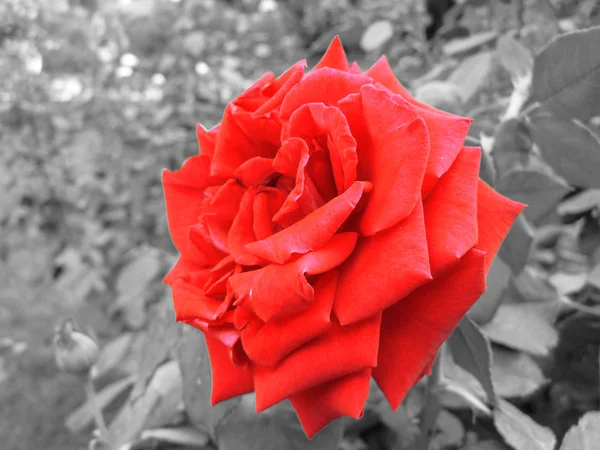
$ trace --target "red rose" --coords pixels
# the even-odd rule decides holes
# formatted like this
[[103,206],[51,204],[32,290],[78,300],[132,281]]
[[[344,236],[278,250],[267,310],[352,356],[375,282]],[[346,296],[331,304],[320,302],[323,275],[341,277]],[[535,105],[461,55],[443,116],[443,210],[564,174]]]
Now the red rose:
[[485,279],[495,254],[523,205],[502,197],[478,178],[480,149],[463,146],[471,120],[440,111],[415,101],[396,79],[384,57],[363,74],[355,63],[350,67],[337,37],[319,64],[307,74],[301,61],[278,78],[268,73],[226,107],[222,123],[210,132],[198,127],[200,153],[188,159],[180,170],[162,174],[170,232],[181,257],[165,279],[171,286],[178,319],[205,332],[213,371],[212,404],[255,390],[258,412],[289,397],[309,437],[340,415],[360,417],[373,376],[394,409],[429,367],[438,349],[485,288]]

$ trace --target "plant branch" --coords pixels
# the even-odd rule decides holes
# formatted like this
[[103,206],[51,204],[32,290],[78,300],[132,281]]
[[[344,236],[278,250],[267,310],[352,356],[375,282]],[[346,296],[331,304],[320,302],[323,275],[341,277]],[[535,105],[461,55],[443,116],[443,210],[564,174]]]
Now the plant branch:
[[91,377],[87,376],[83,382],[86,395],[90,404],[90,407],[93,414],[95,422],[100,434],[100,438],[112,448],[112,440],[104,419],[102,412],[96,400],[96,395],[95,390],[93,385],[93,381]]
[[440,349],[433,365],[431,373],[427,379],[424,408],[422,414],[420,428],[420,433],[416,447],[417,450],[428,450],[429,442],[435,430],[435,425],[441,406],[439,398],[439,388],[442,376],[441,369],[442,349]]

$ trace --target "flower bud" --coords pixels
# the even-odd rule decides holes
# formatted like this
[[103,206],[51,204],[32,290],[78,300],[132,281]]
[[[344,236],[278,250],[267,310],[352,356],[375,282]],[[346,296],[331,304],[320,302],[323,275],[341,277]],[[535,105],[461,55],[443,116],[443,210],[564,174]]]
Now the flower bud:
[[73,320],[69,318],[65,320],[56,333],[54,341],[56,362],[59,369],[64,372],[82,376],[87,375],[98,357],[99,350],[97,345],[93,339],[73,329]]

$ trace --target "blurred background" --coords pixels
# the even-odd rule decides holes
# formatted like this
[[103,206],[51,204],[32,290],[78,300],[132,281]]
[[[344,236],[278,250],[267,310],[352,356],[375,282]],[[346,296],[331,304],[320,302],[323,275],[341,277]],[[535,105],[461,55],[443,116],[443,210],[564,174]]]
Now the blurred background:
[[[83,331],[98,341],[101,350],[94,374],[100,404],[122,444],[136,442],[137,448],[202,448],[212,445],[208,436],[191,442],[147,431],[190,422],[181,407],[182,375],[165,371],[165,364],[177,355],[180,329],[174,322],[169,293],[160,280],[176,258],[167,230],[160,176],[162,168],[178,168],[185,158],[197,152],[195,127],[198,122],[209,128],[218,123],[225,105],[268,70],[278,74],[303,57],[313,66],[336,34],[340,36],[349,56],[365,70],[385,53],[398,77],[419,99],[445,110],[476,118],[469,137],[470,145],[482,145],[490,156],[507,146],[509,158],[495,157],[485,163],[493,173],[525,163],[522,154],[534,145],[525,120],[505,120],[515,85],[514,65],[520,61],[531,69],[532,55],[557,34],[600,24],[600,8],[596,0],[133,0],[0,0],[0,446],[3,450],[68,449],[87,448],[93,419],[78,379],[57,370],[52,345],[55,328],[65,316],[74,317]],[[492,372],[500,396],[516,400],[521,409],[560,437],[584,412],[598,408],[598,348],[600,324],[596,316],[582,313],[562,328],[548,318],[540,346],[506,337],[515,330],[486,331],[497,352]],[[498,266],[491,285],[494,306],[477,317],[480,324],[499,319],[493,316],[511,286],[521,295],[573,295],[571,302],[597,302],[600,273],[590,276],[598,259],[598,192],[590,203],[583,200],[559,214],[532,213],[526,255],[508,256],[513,272]],[[415,421],[422,403],[415,400],[396,414],[376,408],[347,430],[340,449],[412,448],[418,428]],[[474,424],[468,406],[450,399],[430,448],[506,449],[492,425]],[[558,204],[565,196],[591,191],[572,178],[534,190]],[[587,125],[597,132],[600,124],[596,117]],[[505,47],[517,39],[521,47]],[[546,231],[545,242],[536,231]],[[500,40],[508,33],[513,41]]]

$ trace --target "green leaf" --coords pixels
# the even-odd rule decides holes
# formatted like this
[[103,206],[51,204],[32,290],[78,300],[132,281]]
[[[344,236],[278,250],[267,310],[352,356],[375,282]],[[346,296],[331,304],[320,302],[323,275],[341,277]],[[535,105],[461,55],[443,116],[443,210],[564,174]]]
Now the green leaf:
[[182,401],[182,381],[180,368],[176,361],[170,361],[157,368],[144,393],[138,398],[131,398],[120,411],[109,426],[109,431],[114,440],[113,445],[118,448],[136,439],[146,427],[152,428],[164,426],[174,418],[178,412],[179,406]]
[[458,448],[464,443],[465,431],[463,423],[452,413],[445,409],[441,409],[438,414],[435,427],[437,431],[436,435],[430,440],[430,448],[443,448],[447,447],[454,448]]
[[511,404],[503,399],[499,399],[498,407],[494,409],[494,423],[498,431],[503,437],[508,444],[512,446],[515,450],[553,450],[556,443],[556,438],[551,430],[538,424],[527,415]]
[[208,351],[203,333],[189,326],[183,328],[177,356],[181,370],[183,383],[183,397],[186,410],[193,425],[207,429],[214,437],[217,427],[225,416],[229,414],[241,400],[240,396],[221,402],[214,406],[210,404],[211,396],[212,377]]
[[[130,375],[111,384],[105,387],[96,393],[96,403],[100,409],[104,409],[109,405],[121,394],[135,382],[135,375]],[[71,432],[76,433],[83,431],[87,426],[91,424],[94,419],[92,404],[88,401],[69,414],[65,422],[66,426]]]
[[513,225],[505,239],[498,253],[499,257],[505,261],[511,269],[514,274],[519,274],[524,268],[528,260],[534,236],[533,230],[523,215],[519,215],[516,219]]
[[568,185],[564,183],[561,179],[555,176],[547,174],[538,169],[529,168],[527,169],[513,169],[506,172],[498,179],[495,189],[504,195],[514,200],[527,204],[528,206],[523,212],[524,216],[531,221],[535,221],[556,205],[571,189]]
[[468,103],[488,80],[491,72],[493,57],[492,53],[488,51],[484,51],[471,56],[462,61],[447,79],[447,82],[456,85],[464,103]]
[[219,428],[217,442],[219,450],[278,450],[282,449],[297,450],[328,450],[335,449],[341,440],[343,431],[342,420],[337,420],[331,423],[309,440],[306,436],[289,402],[280,403],[269,409],[260,413],[255,413],[254,396],[250,394],[245,396],[239,406],[235,408]]
[[145,331],[142,335],[143,339],[142,346],[137,359],[137,370],[138,378],[136,384],[132,393],[132,397],[135,398],[144,392],[148,382],[157,368],[168,359],[171,352],[175,347],[181,332],[181,325],[176,322],[175,317],[175,313],[171,301],[164,301],[153,307],[151,311],[149,323]]
[[536,56],[533,69],[532,88],[530,102],[540,102],[557,113],[566,117],[574,117],[586,121],[592,117],[600,114],[600,103],[598,99],[600,92],[600,48],[598,44],[600,40],[600,26],[562,35],[553,40]]
[[560,204],[557,209],[558,214],[562,216],[569,215],[578,215],[600,207],[600,189],[589,189],[572,196]]
[[577,425],[571,427],[565,436],[559,450],[590,450],[597,449],[600,442],[600,412],[596,411],[592,411],[585,414],[579,421]]
[[591,285],[598,289],[600,289],[600,264],[598,264],[592,269],[593,270],[589,273],[587,282]]
[[452,83],[445,81],[432,81],[418,87],[415,92],[415,98],[424,103],[438,109],[457,114],[460,114],[463,106],[462,94],[458,86]]
[[553,324],[557,310],[557,304],[548,302],[542,303],[509,303],[500,305],[492,321],[482,326],[482,332],[493,342],[504,345],[510,348],[523,351],[535,355],[544,356],[548,355],[551,349],[555,347],[558,341],[558,333]]
[[479,382],[486,392],[489,401],[492,405],[496,403],[496,396],[492,382],[491,365],[491,348],[489,342],[476,325],[468,317],[464,317],[447,341],[455,363],[473,375]]
[[497,45],[497,52],[500,62],[509,73],[513,79],[516,79],[527,76],[533,70],[533,56],[530,51],[511,35],[507,34],[499,38]]
[[443,52],[448,56],[453,56],[470,51],[492,42],[496,39],[498,35],[496,31],[486,31],[472,34],[467,37],[454,39],[445,44],[442,48]]
[[575,120],[561,117],[544,108],[537,108],[529,115],[532,137],[539,147],[543,157],[548,164],[571,185],[587,188],[600,188],[600,139],[591,131],[581,123]]
[[365,31],[361,38],[360,43],[361,48],[366,52],[369,52],[375,50],[383,45],[391,39],[394,33],[393,26],[389,20],[381,20],[372,23]]
[[559,295],[567,295],[576,293],[582,290],[586,285],[588,277],[588,273],[585,271],[575,273],[563,272],[557,272],[551,275],[548,279],[551,285],[555,287],[556,291]]
[[469,446],[464,448],[463,450],[512,450],[507,445],[498,441],[487,440],[483,441],[480,441]]
[[120,335],[103,346],[101,350],[96,364],[94,365],[93,376],[96,379],[101,377],[116,368],[131,348],[133,340],[133,333],[125,333]]
[[473,306],[469,309],[468,316],[478,324],[483,324],[489,322],[493,317],[501,302],[502,297],[510,277],[510,268],[499,258],[495,258],[489,271],[486,280],[486,290]]
[[206,445],[210,439],[206,434],[192,427],[180,427],[178,428],[160,428],[143,431],[140,438],[142,440],[150,440],[183,446],[192,446],[196,448]]
[[549,381],[544,376],[540,368],[529,354],[513,350],[498,346],[494,346],[493,349],[492,368],[491,368],[493,384],[496,392],[500,397],[507,398],[519,398],[528,397]]

